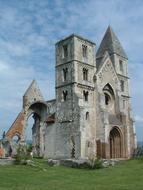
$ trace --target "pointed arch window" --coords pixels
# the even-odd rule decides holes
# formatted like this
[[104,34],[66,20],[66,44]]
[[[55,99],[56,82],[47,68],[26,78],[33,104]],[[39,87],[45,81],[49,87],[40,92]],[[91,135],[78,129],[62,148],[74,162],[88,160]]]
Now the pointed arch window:
[[113,111],[114,110],[115,100],[115,95],[113,89],[109,83],[105,85],[103,89],[104,97],[105,105],[108,110]]
[[64,68],[63,71],[63,80],[64,82],[67,81],[68,72],[68,68]]
[[124,92],[125,86],[123,85],[125,85],[123,80],[121,80],[120,83],[121,91]]
[[111,97],[108,95],[110,94],[104,93],[105,97],[105,105],[109,105],[110,101],[111,101]]
[[88,69],[84,68],[83,69],[83,80],[87,81],[88,79]]
[[88,91],[83,91],[84,102],[85,100],[87,102],[88,101],[88,97],[89,93]]
[[68,56],[68,45],[63,45],[63,58],[67,58]]
[[87,46],[86,45],[82,45],[82,53],[83,57],[87,57]]
[[123,61],[121,60],[119,60],[119,63],[120,71],[123,72]]
[[123,106],[122,106],[124,110],[126,107],[126,100],[123,100]]
[[67,91],[63,91],[63,101],[67,101],[68,91],[66,90]]
[[75,158],[75,140],[73,136],[71,136],[71,158]]
[[88,119],[89,121],[89,112],[86,112],[86,117],[85,115],[87,121]]

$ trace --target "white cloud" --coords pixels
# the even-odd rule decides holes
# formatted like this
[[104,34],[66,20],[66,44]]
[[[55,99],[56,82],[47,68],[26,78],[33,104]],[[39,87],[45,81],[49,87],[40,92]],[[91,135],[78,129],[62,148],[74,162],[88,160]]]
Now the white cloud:
[[7,62],[0,61],[0,79],[1,83],[0,88],[0,111],[1,109],[0,118],[1,121],[0,130],[1,135],[3,131],[8,129],[11,125],[15,119],[18,113],[21,111],[22,107],[22,99],[23,95],[30,84],[35,77],[45,98],[45,100],[54,98],[54,80],[51,79],[53,78],[50,74],[48,75],[44,75],[39,71],[38,71],[31,65],[30,67],[16,66],[11,64]]
[[6,71],[9,70],[9,66],[4,62],[0,61],[0,74],[4,74],[2,73]]
[[[133,111],[138,115],[142,115],[143,111],[143,104],[141,100],[143,96],[143,92],[142,88],[143,84],[143,74],[142,76],[143,66],[142,52],[143,46],[142,39],[143,27],[142,23],[143,17],[143,1],[136,1],[132,4],[129,0],[125,1],[115,0],[108,0],[110,1],[103,0],[97,1],[93,0],[87,1],[64,1],[57,0],[53,1],[41,0],[42,1],[34,0],[27,0],[23,1],[15,0],[13,1],[0,1],[0,24],[1,28],[0,33],[0,79],[1,83],[0,88],[0,109],[9,113],[6,119],[11,121],[13,116],[11,112],[12,109],[15,115],[21,107],[22,95],[30,83],[34,78],[37,79],[44,94],[46,99],[54,97],[54,72],[55,60],[54,43],[58,40],[72,33],[77,33],[96,42],[98,47],[108,25],[110,24],[122,43],[124,48],[128,55],[129,59],[129,69],[131,80],[131,93],[133,105]],[[7,126],[7,121],[4,120],[3,126]],[[136,116],[138,122],[140,116]]]
[[135,121],[138,122],[139,122],[143,123],[143,114],[142,116],[136,115],[135,117]]

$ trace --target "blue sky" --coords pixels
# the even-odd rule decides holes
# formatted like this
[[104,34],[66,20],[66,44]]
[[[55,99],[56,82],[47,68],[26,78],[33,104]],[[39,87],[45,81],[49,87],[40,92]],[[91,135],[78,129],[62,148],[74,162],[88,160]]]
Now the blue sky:
[[3,131],[8,129],[22,107],[22,97],[24,93],[33,79],[36,79],[46,100],[54,98],[54,93],[55,75],[54,71],[55,67],[55,58],[54,45],[58,40],[67,36],[72,33],[76,33],[97,43],[97,48],[98,48],[102,38],[109,24],[110,24],[123,46],[129,58],[129,71],[131,80],[130,82],[133,112],[136,122],[136,128],[138,140],[143,140],[143,68],[143,1],[141,0],[132,1],[128,0],[120,1],[122,0],[78,0],[80,1],[59,0],[0,0],[0,122],[0,135]]

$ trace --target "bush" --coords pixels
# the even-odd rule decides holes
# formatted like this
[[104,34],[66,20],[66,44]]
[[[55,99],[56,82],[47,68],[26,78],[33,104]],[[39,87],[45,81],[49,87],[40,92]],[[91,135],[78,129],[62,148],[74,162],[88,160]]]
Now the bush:
[[33,148],[32,145],[33,144],[29,144],[26,149],[27,151],[27,152],[31,153]]
[[93,158],[89,158],[88,167],[90,169],[99,169],[103,168],[103,161],[101,159],[94,157]]
[[98,169],[103,168],[103,162],[102,160],[95,157],[91,157],[93,158],[89,158],[88,160],[64,160],[62,161],[61,159],[60,163],[61,165],[70,167],[74,168],[83,169]]
[[18,164],[26,164],[27,162],[25,161],[31,158],[29,152],[25,146],[19,145],[19,147],[17,149],[17,153],[14,157],[15,159],[15,163]]

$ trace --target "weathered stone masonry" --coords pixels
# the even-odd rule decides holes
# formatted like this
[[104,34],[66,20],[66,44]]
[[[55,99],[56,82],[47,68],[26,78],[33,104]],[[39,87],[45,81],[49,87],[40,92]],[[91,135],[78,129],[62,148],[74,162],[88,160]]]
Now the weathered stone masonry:
[[108,27],[97,53],[95,54],[96,47],[95,43],[74,34],[56,43],[56,79],[55,83],[56,99],[48,101],[44,100],[36,81],[33,81],[23,97],[23,108],[22,110],[13,124],[6,134],[7,138],[10,142],[14,135],[18,135],[20,143],[25,143],[25,132],[27,125],[27,120],[32,113],[35,121],[35,122],[32,128],[33,151],[35,155],[44,156],[44,157],[61,159],[72,158],[80,159],[81,158],[87,158],[92,156],[96,156],[104,158],[130,158],[136,145],[135,134],[131,112],[129,89],[128,66],[128,58],[117,37],[111,28],[112,27]]

